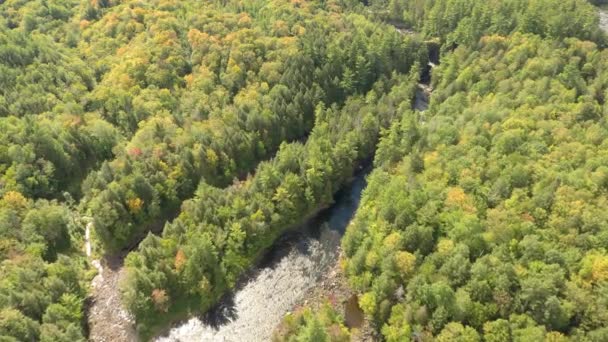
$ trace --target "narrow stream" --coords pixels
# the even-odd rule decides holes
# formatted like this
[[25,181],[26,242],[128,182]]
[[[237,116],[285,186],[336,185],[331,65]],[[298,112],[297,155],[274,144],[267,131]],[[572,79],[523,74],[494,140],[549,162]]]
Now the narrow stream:
[[360,171],[348,188],[336,195],[335,204],[297,230],[282,237],[265,256],[258,267],[248,276],[249,280],[230,295],[225,297],[216,308],[201,318],[192,318],[171,329],[167,335],[159,337],[155,341],[216,341],[253,342],[270,340],[274,328],[293,307],[304,299],[304,295],[317,284],[321,277],[337,261],[341,237],[359,204],[361,193],[366,184],[365,179],[368,171]]
[[427,110],[429,105],[430,95],[432,90],[428,84],[423,83],[419,83],[417,87],[415,99],[414,104],[414,109],[422,112]]

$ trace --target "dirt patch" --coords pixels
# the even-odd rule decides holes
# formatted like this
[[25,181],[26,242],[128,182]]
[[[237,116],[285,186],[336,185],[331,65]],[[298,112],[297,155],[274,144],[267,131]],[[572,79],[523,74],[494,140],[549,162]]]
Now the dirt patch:
[[89,311],[88,312],[88,322],[90,331],[89,340],[96,342],[130,342],[139,341],[134,326],[133,319],[126,309],[122,306],[119,288],[119,283],[124,275],[124,270],[121,257],[108,260],[104,260],[102,270],[93,280],[92,285]]
[[360,328],[363,324],[364,320],[364,316],[363,312],[359,306],[358,300],[358,296],[355,294],[348,299],[344,305],[344,313],[345,323],[348,328]]

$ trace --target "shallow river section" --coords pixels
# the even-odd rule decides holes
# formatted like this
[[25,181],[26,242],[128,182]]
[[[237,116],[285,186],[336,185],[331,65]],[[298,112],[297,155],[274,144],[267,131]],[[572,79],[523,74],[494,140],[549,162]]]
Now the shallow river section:
[[304,296],[318,283],[321,278],[337,261],[339,251],[340,239],[358,206],[362,190],[365,186],[366,171],[360,171],[351,183],[335,196],[335,204],[299,228],[281,237],[265,255],[257,267],[244,277],[246,280],[232,293],[223,298],[217,306],[203,317],[195,317],[176,325],[164,336],[157,337],[156,341],[170,342],[185,341],[214,341],[254,342],[270,340],[273,330],[283,317],[297,305],[305,300]]

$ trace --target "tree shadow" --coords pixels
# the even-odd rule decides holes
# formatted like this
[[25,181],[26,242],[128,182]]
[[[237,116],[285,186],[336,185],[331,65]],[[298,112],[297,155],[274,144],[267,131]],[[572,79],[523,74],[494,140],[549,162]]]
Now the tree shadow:
[[238,312],[237,314],[234,298],[235,297],[234,292],[230,292],[230,293],[223,296],[218,303],[204,314],[198,318],[206,325],[216,330],[225,325],[233,321],[238,318]]

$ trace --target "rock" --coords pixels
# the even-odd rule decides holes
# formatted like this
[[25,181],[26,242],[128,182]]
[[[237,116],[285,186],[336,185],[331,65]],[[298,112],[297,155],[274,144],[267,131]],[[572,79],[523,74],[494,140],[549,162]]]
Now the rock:
[[405,292],[403,285],[402,287],[402,285],[395,291],[394,295],[395,299],[399,300],[404,298]]
[[599,10],[600,24],[600,28],[606,32],[608,32],[608,11],[604,9],[600,9],[602,10]]

